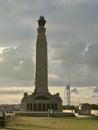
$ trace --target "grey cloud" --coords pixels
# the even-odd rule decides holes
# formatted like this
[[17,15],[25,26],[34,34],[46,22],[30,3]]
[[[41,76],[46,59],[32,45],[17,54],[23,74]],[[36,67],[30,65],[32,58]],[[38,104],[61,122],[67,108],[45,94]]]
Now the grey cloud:
[[0,93],[0,95],[9,94],[11,95],[16,94],[22,94],[26,91],[19,90],[14,90],[16,91],[11,90],[13,91],[9,90],[11,91],[7,90],[1,90]]
[[0,33],[0,37],[1,41],[0,46],[3,46],[5,42],[7,44],[9,44],[7,45],[14,44],[15,42],[19,43],[17,42],[24,41],[28,41],[32,40],[32,27],[30,28],[29,26],[25,25],[18,20],[18,22],[15,18],[14,20],[12,19],[8,19],[10,18],[6,19],[6,21],[2,20],[1,19],[0,26],[1,30]]
[[92,95],[92,98],[98,98],[98,95]]
[[[24,92],[26,92],[25,88],[23,89],[22,90],[20,86],[20,90],[19,88],[17,89],[13,89],[11,86],[9,89],[9,86],[7,90],[7,88],[3,89],[5,88],[2,89],[1,87],[0,94],[1,95],[7,94],[10,95],[15,95],[18,94],[16,95],[21,94],[23,95]],[[28,93],[31,93],[31,90],[29,90],[30,88],[29,86]]]
[[49,79],[49,86],[64,86],[65,84],[65,83],[62,79],[58,78],[59,79],[51,78],[53,79]]
[[85,53],[85,59],[84,59],[86,63],[89,68],[89,70],[93,71],[98,72],[98,43],[96,42],[97,43],[90,44],[88,47],[87,51]]
[[98,93],[98,87],[96,87],[93,92],[96,93]]
[[79,93],[77,89],[78,88],[73,88],[72,90],[71,88],[71,93],[79,94],[77,93]]
[[[56,76],[56,73],[59,77],[59,79],[62,79],[62,83],[64,83],[63,81],[67,79],[64,79],[70,75],[71,81],[74,86],[92,86],[97,84],[97,76],[98,78],[97,69],[98,64],[97,61],[97,44],[92,44],[88,47],[88,51],[85,51],[87,44],[88,43],[79,42],[69,41],[71,42],[67,42],[64,44],[54,44],[54,47],[52,44],[52,49],[49,53],[51,56],[52,61],[50,62],[49,63],[49,68],[51,71],[49,72],[53,72]],[[55,74],[54,70],[57,70]],[[61,68],[58,67],[61,66]],[[51,64],[52,63],[54,64]]]
[[[49,64],[49,65],[51,72],[55,72],[53,71],[56,70],[56,73],[59,77],[60,78],[64,81],[66,80],[66,76],[67,78],[68,76],[73,74],[74,75],[73,79],[76,75],[76,73],[80,73],[81,66],[83,66],[80,64],[84,64],[82,62],[83,58],[82,60],[82,54],[81,54],[82,52],[85,48],[85,44],[81,42],[80,43],[78,42],[74,43],[76,42],[70,41],[72,42],[68,42],[61,44],[53,44],[56,45],[52,48],[51,52],[52,50],[51,58],[52,56],[52,61],[54,61],[53,64],[55,65],[50,64],[50,63],[52,63],[51,61]],[[58,67],[61,66],[60,68]],[[60,64],[57,64],[58,63]],[[72,76],[71,77],[72,79]]]
[[[1,5],[1,17],[3,21],[2,26],[2,27],[5,26],[6,30],[3,30],[4,28],[2,30],[2,32],[1,32],[3,40],[5,39],[3,37],[4,35],[9,38],[8,39],[10,42],[10,39],[18,40],[27,39],[32,39],[31,26],[35,27],[36,24],[35,23],[38,16],[42,13],[46,15],[48,20],[48,25],[51,29],[52,27],[51,33],[49,30],[49,35],[54,37],[57,35],[56,39],[57,38],[60,41],[65,39],[65,37],[70,37],[75,36],[83,38],[88,35],[92,36],[92,33],[91,34],[89,33],[96,30],[97,33],[97,24],[96,17],[97,19],[97,12],[96,14],[98,8],[95,6],[97,6],[97,2],[90,2],[81,0],[72,2],[71,0],[70,3],[72,3],[70,7],[70,5],[68,1],[66,1],[62,0],[61,2],[53,0],[52,3],[46,0],[43,0],[43,1],[39,3],[39,1],[30,1],[32,0],[26,1],[27,0],[22,1],[10,0],[6,2],[4,2],[2,1],[0,5]],[[91,27],[92,27],[96,28],[92,30],[87,32]],[[89,22],[87,16],[89,16]],[[92,22],[96,21],[96,24]],[[62,33],[62,35],[58,35],[61,33]],[[93,17],[95,18],[91,18],[91,16]],[[85,21],[82,20],[86,19],[85,20]],[[53,34],[54,32],[54,36]]]
[[4,48],[2,55],[1,53],[1,58],[3,59],[0,63],[0,73],[1,85],[5,84],[9,86],[14,83],[14,85],[28,85],[33,83],[34,75],[34,67],[33,58],[32,56],[34,52],[33,51],[33,46],[31,49],[31,46],[27,45],[23,45],[25,46],[18,46],[15,48],[11,48],[13,47],[5,49]]
[[[0,57],[4,60],[0,62],[0,72],[1,81],[10,84],[24,84],[33,82],[33,71],[34,65],[32,59],[34,55],[32,47],[36,48],[35,47],[37,22],[39,15],[45,15],[47,21],[46,25],[47,31],[47,37],[49,52],[49,74],[53,75],[59,78],[49,78],[49,84],[54,85],[64,85],[64,83],[69,74],[71,78],[72,85],[77,86],[89,86],[97,84],[98,74],[97,65],[98,67],[97,51],[98,29],[98,19],[97,15],[98,9],[98,0],[76,0],[73,2],[70,0],[54,0],[51,2],[48,0],[44,0],[40,2],[31,0],[23,0],[19,1],[15,0],[0,0],[0,18],[1,16],[0,25],[0,46],[1,46],[10,48],[4,50]],[[84,50],[89,42],[88,52]],[[14,46],[18,47],[15,49],[12,47]],[[24,45],[24,41],[26,44],[28,45]]]
[[[76,6],[68,6],[68,4],[66,8],[66,6],[62,6],[62,10],[61,10],[56,13],[52,14],[55,19],[53,20],[52,18],[53,27],[52,25],[51,25],[55,30],[52,29],[51,34],[52,32],[51,36],[54,32],[55,33],[54,31],[56,30],[56,34],[58,35],[57,39],[61,39],[59,40],[61,41],[62,36],[58,34],[62,33],[61,34],[63,35],[63,38],[66,38],[67,35],[67,38],[71,38],[70,39],[74,37],[75,38],[81,40],[81,39],[87,41],[91,41],[96,39],[98,34],[98,21],[97,23],[98,19],[97,14],[98,10],[97,5],[98,7],[98,2],[94,2],[94,1],[91,2],[87,1],[83,2],[85,3],[81,3],[74,5]],[[59,12],[60,14],[58,17]],[[57,25],[58,26],[55,26],[53,25]],[[64,35],[65,33],[65,37]]]

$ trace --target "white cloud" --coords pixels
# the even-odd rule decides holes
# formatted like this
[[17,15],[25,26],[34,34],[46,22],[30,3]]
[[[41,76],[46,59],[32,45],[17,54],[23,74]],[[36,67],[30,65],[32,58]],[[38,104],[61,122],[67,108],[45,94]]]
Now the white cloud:
[[[25,92],[29,93],[27,94],[32,94],[33,90],[34,92],[34,87],[0,87],[0,104],[4,103],[7,104],[16,103],[20,103],[24,93]],[[78,90],[78,94],[74,92],[71,92],[71,104],[78,105],[80,103],[90,103],[97,104],[98,93],[97,95],[94,95],[94,93],[92,93],[95,87],[78,87],[80,88],[76,88],[77,92]],[[67,104],[66,97],[65,99],[66,92],[63,90],[65,90],[65,89],[64,85],[63,87],[58,87],[52,86],[48,88],[50,93],[53,94],[60,93],[60,97],[62,98],[63,102],[63,104]],[[76,89],[75,88],[76,87],[72,87],[71,85],[71,89],[72,91]],[[63,93],[65,92],[65,94]]]

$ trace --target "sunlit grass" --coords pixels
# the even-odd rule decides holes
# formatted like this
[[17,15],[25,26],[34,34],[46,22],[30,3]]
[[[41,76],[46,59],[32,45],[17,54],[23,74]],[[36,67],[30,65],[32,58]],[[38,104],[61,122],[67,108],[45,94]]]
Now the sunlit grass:
[[92,119],[84,119],[76,118],[60,117],[55,118],[53,117],[26,117],[20,116],[22,117],[17,116],[17,117],[10,119],[9,120],[6,126],[6,129],[15,130],[98,130],[98,120]]

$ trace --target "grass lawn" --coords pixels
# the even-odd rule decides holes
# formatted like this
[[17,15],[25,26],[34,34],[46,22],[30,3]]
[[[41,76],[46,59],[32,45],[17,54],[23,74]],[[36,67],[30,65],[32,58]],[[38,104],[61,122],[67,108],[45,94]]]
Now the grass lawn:
[[13,118],[10,118],[5,129],[8,130],[6,129],[11,130],[98,130],[98,120],[96,119],[83,119],[74,117],[70,118],[72,117],[68,118],[70,117],[56,117],[58,118],[50,117],[29,117],[17,116]]

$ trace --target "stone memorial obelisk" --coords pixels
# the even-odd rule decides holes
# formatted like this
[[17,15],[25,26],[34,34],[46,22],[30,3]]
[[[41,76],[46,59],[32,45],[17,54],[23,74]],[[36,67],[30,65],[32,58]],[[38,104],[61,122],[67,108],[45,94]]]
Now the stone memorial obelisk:
[[42,16],[40,16],[38,21],[38,25],[37,32],[38,32],[36,46],[36,66],[35,81],[35,92],[38,93],[42,94],[42,93],[44,94],[48,92],[48,74],[47,70],[48,72],[47,63],[47,44],[45,32],[46,32],[46,28],[44,28],[46,21],[44,17]]
[[35,112],[39,111],[43,112],[44,111],[48,111],[50,109],[54,111],[61,112],[62,110],[62,100],[59,95],[59,93],[57,93],[53,95],[48,91],[48,71],[47,56],[48,58],[47,53],[47,44],[45,32],[46,32],[46,28],[44,27],[46,22],[45,18],[43,17],[45,16],[40,16],[38,22],[37,34],[36,51],[36,64],[35,81],[35,88],[34,92],[30,95],[29,96],[27,92],[23,94],[25,95],[24,96],[21,101],[21,110],[24,111],[30,111]]

